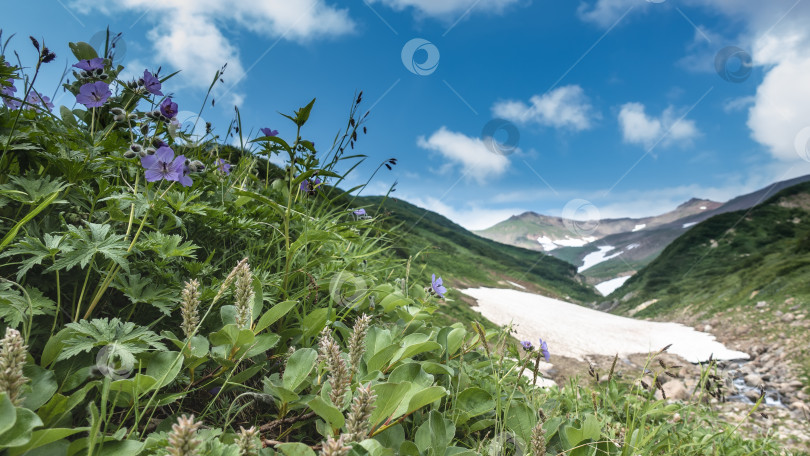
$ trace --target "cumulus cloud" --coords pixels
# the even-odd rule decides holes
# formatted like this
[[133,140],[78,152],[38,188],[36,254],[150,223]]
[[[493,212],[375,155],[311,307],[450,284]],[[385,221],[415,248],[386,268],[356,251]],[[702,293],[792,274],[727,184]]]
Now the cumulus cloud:
[[515,100],[508,100],[496,102],[492,108],[493,115],[520,124],[534,123],[542,126],[579,131],[591,128],[594,120],[599,117],[582,88],[577,85],[568,85],[556,89],[543,95],[535,95],[530,98],[529,104]]
[[490,11],[499,12],[508,6],[518,2],[518,0],[408,0],[370,0],[371,3],[381,3],[397,11],[401,11],[408,8],[412,8],[421,14],[432,17],[447,18],[452,15],[464,14],[468,11],[472,12],[477,11]]
[[[355,26],[346,9],[340,9],[330,6],[323,0],[244,0],[237,2],[224,2],[216,0],[165,0],[157,2],[149,0],[75,0],[70,4],[84,14],[97,11],[110,16],[124,11],[146,16],[140,22],[151,21],[154,25],[147,34],[152,45],[156,61],[182,71],[179,77],[182,82],[197,88],[207,88],[217,70],[227,63],[226,79],[234,85],[245,76],[246,72],[238,49],[223,32],[225,27],[232,26],[248,30],[264,38],[303,42],[318,38],[337,36],[353,32]],[[240,96],[236,94],[231,101],[238,101]]]
[[427,138],[420,136],[417,140],[418,147],[437,152],[450,162],[460,165],[464,174],[481,183],[503,174],[508,168],[510,163],[506,156],[494,153],[489,149],[480,138],[472,138],[460,133],[451,131],[443,126]]
[[448,204],[436,198],[410,195],[406,195],[406,199],[413,204],[422,208],[427,209],[442,215],[465,228],[469,230],[480,230],[488,228],[514,215],[525,212],[525,209],[511,208],[501,209],[485,208],[475,205],[463,205],[461,206]]
[[[748,112],[748,125],[753,139],[763,145],[775,158],[785,161],[798,161],[802,158],[796,151],[796,140],[798,133],[810,125],[810,89],[806,84],[806,77],[810,64],[810,32],[806,25],[810,19],[810,2],[798,2],[794,0],[684,0],[685,12],[689,15],[689,7],[698,8],[740,23],[744,31],[738,36],[719,38],[709,33],[712,43],[706,42],[705,47],[695,46],[701,40],[696,34],[695,41],[688,49],[689,54],[681,62],[691,69],[710,69],[717,49],[727,44],[734,44],[743,49],[750,50],[754,65],[764,69],[765,75],[757,89]],[[580,18],[606,28],[637,0],[598,0],[585,3],[580,9]],[[744,106],[738,104],[726,107],[732,109]]]
[[699,133],[694,121],[677,116],[674,107],[669,107],[659,116],[651,116],[646,113],[646,108],[642,103],[625,103],[620,110],[618,118],[624,141],[629,143],[642,145],[648,148],[653,147],[657,144],[668,145],[678,142],[687,142],[696,137]]

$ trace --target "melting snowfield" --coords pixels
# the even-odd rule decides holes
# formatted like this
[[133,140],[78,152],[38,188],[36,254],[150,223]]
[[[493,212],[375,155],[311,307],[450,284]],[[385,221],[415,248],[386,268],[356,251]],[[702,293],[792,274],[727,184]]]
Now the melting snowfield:
[[632,277],[630,276],[625,276],[608,280],[595,285],[595,287],[603,296],[607,296],[620,287],[628,280]]
[[598,251],[587,254],[583,259],[583,264],[578,268],[578,272],[582,273],[581,272],[600,263],[609,260],[619,255],[623,252],[621,251],[609,256],[606,254],[616,248],[612,246],[600,246]]
[[669,353],[677,354],[694,363],[707,361],[711,355],[718,360],[749,359],[747,354],[729,349],[715,340],[714,336],[677,323],[653,322],[633,319],[610,314],[535,294],[511,289],[476,288],[460,290],[477,300],[478,307],[473,309],[500,326],[514,322],[518,339],[532,341],[536,344],[539,337],[547,342],[552,355],[561,355],[582,360],[585,355],[625,356],[636,353],[647,353],[657,351],[670,344]]

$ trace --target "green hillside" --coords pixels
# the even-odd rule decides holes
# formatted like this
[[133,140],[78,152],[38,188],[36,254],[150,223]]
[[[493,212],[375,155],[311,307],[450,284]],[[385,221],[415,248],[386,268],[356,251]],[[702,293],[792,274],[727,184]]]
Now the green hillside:
[[415,266],[428,263],[447,280],[453,281],[453,287],[484,285],[495,285],[504,280],[519,283],[534,291],[550,296],[585,303],[594,301],[599,298],[592,289],[586,285],[571,264],[539,252],[502,244],[478,236],[438,214],[397,199],[377,197],[360,197],[355,202],[356,206],[365,206],[370,213],[376,212],[378,207],[386,216],[389,233],[393,238],[392,248],[397,256],[404,258],[415,257]]
[[803,183],[782,191],[762,204],[747,211],[737,211],[715,216],[693,227],[671,244],[652,262],[613,294],[613,298],[622,298],[617,310],[626,312],[651,299],[659,299],[635,315],[640,317],[661,315],[692,305],[702,312],[710,313],[737,306],[749,306],[761,301],[782,302],[791,297],[798,303],[810,303],[810,192],[810,184]]

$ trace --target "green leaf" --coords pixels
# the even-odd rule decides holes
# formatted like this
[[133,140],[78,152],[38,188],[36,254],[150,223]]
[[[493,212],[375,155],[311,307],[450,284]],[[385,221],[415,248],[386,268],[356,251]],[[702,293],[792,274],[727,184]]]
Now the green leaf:
[[466,389],[459,394],[456,400],[456,405],[458,409],[468,414],[469,417],[474,417],[486,413],[495,409],[494,401],[491,394],[481,388],[473,387]]
[[108,442],[104,443],[100,452],[96,453],[99,456],[128,456],[137,455],[142,449],[144,444],[141,442],[133,440],[122,440],[124,441]]
[[380,370],[390,362],[393,357],[401,348],[400,343],[396,343],[384,348],[371,357],[367,362],[367,368],[368,372],[372,372],[376,370]]
[[302,443],[296,442],[291,443],[285,443],[277,445],[275,448],[286,456],[315,456],[315,452],[308,446]]
[[444,456],[446,450],[448,446],[452,441],[455,434],[455,426],[451,421],[444,418],[441,413],[435,411],[431,411],[427,419],[417,430],[414,440],[421,453],[436,456]]
[[307,121],[310,115],[312,109],[316,100],[314,97],[309,104],[295,112],[295,116],[294,121],[298,127],[302,127]]
[[84,42],[70,42],[69,46],[76,59],[81,60],[88,60],[99,57],[96,51],[90,44]]
[[13,226],[0,241],[0,251],[4,250],[7,245],[12,242],[21,228],[56,200],[60,192],[54,192],[43,201],[35,208],[30,211]]
[[254,331],[257,334],[277,321],[289,312],[297,303],[297,301],[284,301],[277,304],[265,312],[260,318],[255,326]]
[[44,425],[41,420],[32,410],[24,408],[16,408],[16,420],[11,428],[0,434],[0,448],[14,447],[23,445],[29,442],[32,436],[33,428]]
[[93,257],[98,254],[114,262],[125,271],[129,273],[129,265],[127,260],[129,244],[122,235],[115,234],[112,230],[112,226],[108,224],[98,224],[86,222],[87,230],[71,225],[67,226],[70,233],[69,243],[71,250],[63,250],[62,254],[46,272],[58,270],[69,270],[78,265],[83,269],[87,266]]
[[339,429],[345,424],[345,418],[338,408],[322,399],[320,396],[316,396],[311,400],[307,404],[318,416],[325,420],[332,429]]
[[75,428],[53,428],[34,431],[31,436],[31,440],[23,446],[13,448],[8,450],[8,456],[19,456],[27,452],[56,441],[64,439],[72,435],[90,430],[90,427],[79,427]]
[[375,408],[369,420],[373,428],[374,427],[389,418],[397,409],[404,398],[404,395],[411,389],[411,384],[407,382],[401,383],[381,383],[373,386],[372,389],[377,397],[375,404]]
[[[326,324],[326,322],[329,318],[329,308],[320,308],[314,310],[304,317],[302,324],[304,337],[314,337],[322,331]],[[332,309],[332,314],[334,313],[334,309]]]
[[517,435],[524,442],[529,442],[531,438],[532,429],[537,425],[537,413],[525,403],[514,401],[509,405],[506,418],[506,427]]
[[68,324],[69,333],[62,341],[62,352],[57,356],[57,361],[71,358],[83,352],[89,351],[96,347],[110,346],[114,355],[119,357],[122,363],[134,363],[134,355],[145,352],[151,348],[159,350],[168,350],[161,341],[161,337],[145,327],[139,326],[132,322],[123,322],[117,318],[110,320],[104,319],[82,320]]
[[0,393],[0,435],[13,427],[15,423],[16,419],[15,407],[11,402],[6,393]]
[[24,393],[24,399],[22,406],[35,411],[50,400],[58,388],[54,372],[45,369],[35,364],[26,364],[23,369],[24,375],[30,379],[29,383],[27,384],[26,388],[31,390]]
[[284,372],[283,379],[283,386],[289,390],[295,391],[307,378],[316,365],[317,351],[311,348],[303,348],[297,350],[288,358]]
[[565,436],[570,448],[580,445],[583,442],[587,440],[597,441],[599,439],[601,432],[601,424],[597,418],[590,413],[579,428],[572,425],[565,426],[563,433]]
[[442,398],[448,393],[443,387],[437,386],[431,386],[433,387],[426,388],[418,392],[411,397],[406,413],[406,415],[409,414]]
[[179,352],[163,351],[159,351],[152,355],[149,360],[146,367],[146,374],[160,382],[154,388],[161,388],[170,384],[176,377],[182,368],[183,357]]

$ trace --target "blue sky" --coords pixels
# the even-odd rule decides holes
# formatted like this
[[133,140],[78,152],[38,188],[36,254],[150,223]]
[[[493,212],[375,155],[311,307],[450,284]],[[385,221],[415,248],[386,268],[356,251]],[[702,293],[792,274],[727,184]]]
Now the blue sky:
[[[295,131],[277,112],[288,113],[317,97],[313,118],[303,134],[323,149],[346,120],[347,111],[356,91],[364,90],[363,109],[372,109],[358,151],[370,157],[350,183],[361,183],[381,161],[396,156],[400,164],[392,171],[383,170],[365,193],[380,194],[397,180],[395,196],[437,211],[470,228],[482,228],[525,210],[560,216],[569,200],[588,200],[602,217],[641,216],[665,212],[692,197],[724,200],[770,183],[810,172],[807,151],[810,121],[810,49],[806,27],[810,6],[793,0],[595,0],[581,1],[517,0],[374,0],[347,2],[316,0],[245,0],[240,2],[167,0],[40,0],[35,15],[24,1],[6,4],[0,25],[26,63],[34,57],[26,36],[42,37],[58,55],[37,84],[44,93],[52,91],[65,63],[73,64],[67,41],[89,41],[109,25],[113,32],[123,32],[126,49],[120,59],[133,75],[145,68],[183,71],[163,87],[173,93],[182,110],[197,111],[215,70],[228,62],[223,82],[215,88],[216,107],[207,107],[202,116],[223,134],[238,104],[246,131],[269,126],[290,137]],[[482,133],[487,125],[505,125],[520,134],[516,146],[499,155]],[[740,49],[724,62],[725,80],[716,69],[717,54],[732,46]],[[508,142],[506,129],[494,132],[495,143]],[[66,94],[55,103],[71,106],[73,102]],[[741,65],[739,56],[750,57],[750,65]],[[409,41],[417,51],[402,53]]]

